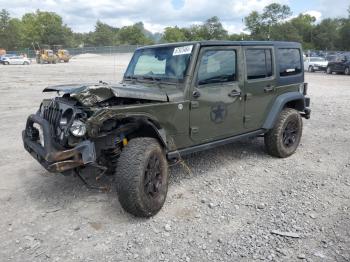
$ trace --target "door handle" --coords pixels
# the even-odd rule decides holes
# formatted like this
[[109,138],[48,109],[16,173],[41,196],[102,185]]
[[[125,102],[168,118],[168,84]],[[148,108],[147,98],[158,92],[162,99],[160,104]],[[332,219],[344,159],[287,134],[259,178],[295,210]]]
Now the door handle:
[[232,90],[228,95],[230,97],[234,97],[241,96],[241,92],[236,90]]
[[199,98],[200,96],[200,92],[198,90],[194,90],[196,91],[193,91],[192,96],[195,98]]
[[267,92],[265,93],[270,92],[274,90],[274,87],[270,85],[268,85],[264,88],[264,92]]

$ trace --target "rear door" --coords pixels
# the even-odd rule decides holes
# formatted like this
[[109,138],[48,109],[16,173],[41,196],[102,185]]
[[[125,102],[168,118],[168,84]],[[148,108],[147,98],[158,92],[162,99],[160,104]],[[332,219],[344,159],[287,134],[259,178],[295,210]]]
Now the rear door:
[[273,101],[275,96],[276,86],[276,78],[274,64],[275,59],[274,48],[266,46],[256,47],[250,47],[248,46],[244,48],[246,72],[245,77],[245,97],[244,125],[247,130],[255,130],[261,128],[262,124]]
[[191,93],[190,128],[191,139],[198,143],[211,141],[234,135],[242,131],[243,127],[242,114],[243,104],[241,96],[243,82],[238,76],[238,70],[237,66],[241,56],[240,47],[220,47],[217,46],[213,47],[205,47],[201,48],[194,76]]

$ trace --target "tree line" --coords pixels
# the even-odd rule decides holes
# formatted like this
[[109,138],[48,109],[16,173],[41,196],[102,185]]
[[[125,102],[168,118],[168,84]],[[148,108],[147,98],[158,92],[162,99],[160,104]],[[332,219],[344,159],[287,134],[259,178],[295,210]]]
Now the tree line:
[[348,10],[349,16],[345,18],[327,18],[317,23],[315,17],[305,14],[293,15],[289,6],[272,3],[264,8],[261,13],[254,11],[244,18],[245,30],[250,33],[229,34],[222,24],[219,18],[215,16],[208,19],[199,25],[193,25],[186,27],[166,27],[163,33],[152,33],[144,28],[144,24],[140,22],[119,28],[97,21],[93,31],[86,33],[73,32],[71,28],[64,24],[62,17],[55,13],[37,10],[33,13],[27,13],[20,18],[11,18],[9,12],[3,8],[0,12],[0,47],[9,50],[20,50],[33,47],[33,43],[55,45],[59,44],[66,47],[99,46],[108,46],[125,44],[136,45],[144,45],[156,43],[204,40],[281,40],[302,42],[304,49],[331,50],[350,50],[350,6]]

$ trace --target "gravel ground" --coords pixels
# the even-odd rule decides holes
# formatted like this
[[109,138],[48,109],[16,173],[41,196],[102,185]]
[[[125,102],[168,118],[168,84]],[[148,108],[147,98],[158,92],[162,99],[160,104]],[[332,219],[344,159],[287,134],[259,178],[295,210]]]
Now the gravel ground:
[[[49,174],[22,148],[21,134],[27,115],[36,111],[40,102],[45,96],[40,90],[50,84],[108,81],[118,81],[131,55],[127,54],[114,57],[90,56],[73,59],[69,64],[17,66],[0,66],[0,145],[1,149],[0,218],[0,261],[225,261],[303,261],[350,261],[350,77],[342,75],[328,75],[321,73],[306,74],[306,78],[309,83],[309,93],[312,99],[312,118],[304,123],[304,132],[301,144],[296,154],[286,159],[278,159],[271,157],[264,152],[263,140],[259,138],[247,140],[185,157],[185,164],[171,167],[170,187],[166,203],[160,213],[149,219],[138,219],[124,212],[119,203],[115,191],[102,193],[87,189],[78,178]],[[103,179],[100,184],[109,184],[111,180]]]

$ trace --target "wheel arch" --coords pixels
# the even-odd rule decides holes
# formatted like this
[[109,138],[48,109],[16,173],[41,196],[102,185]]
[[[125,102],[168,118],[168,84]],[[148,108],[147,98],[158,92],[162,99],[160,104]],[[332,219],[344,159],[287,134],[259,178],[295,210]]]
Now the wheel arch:
[[305,99],[304,95],[298,92],[289,92],[278,96],[275,100],[273,104],[269,113],[266,118],[262,128],[267,130],[273,128],[278,117],[281,111],[285,108],[291,108],[295,109],[299,111],[304,111],[306,106],[305,103]]
[[138,137],[152,137],[158,140],[162,147],[167,148],[166,132],[156,120],[145,116],[141,117],[132,117],[134,121],[138,122],[138,127],[135,131],[131,133],[133,138]]

